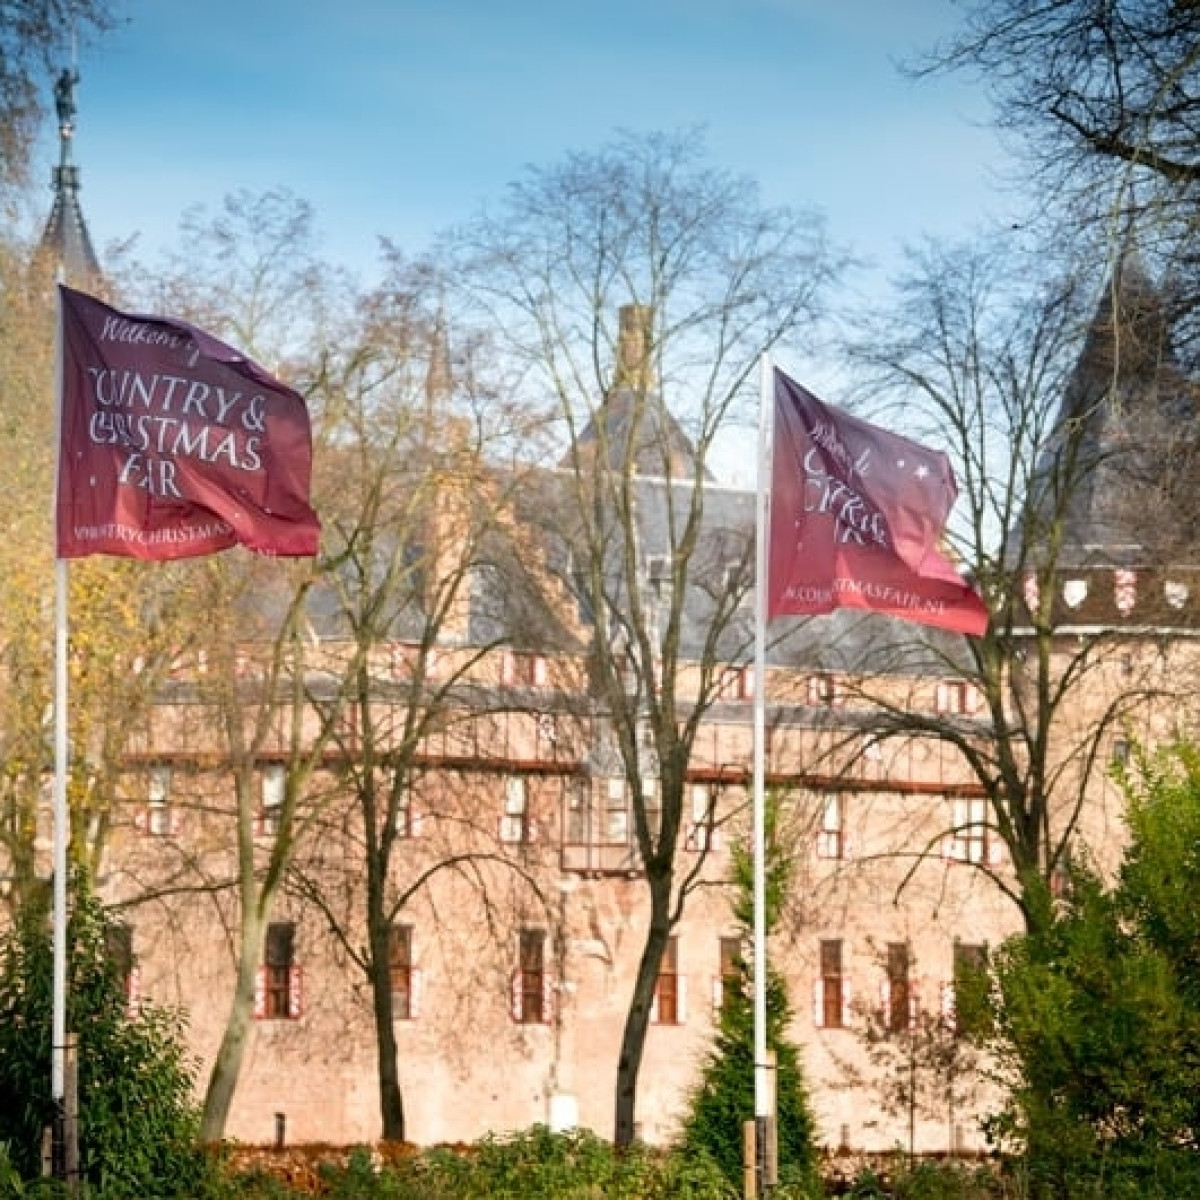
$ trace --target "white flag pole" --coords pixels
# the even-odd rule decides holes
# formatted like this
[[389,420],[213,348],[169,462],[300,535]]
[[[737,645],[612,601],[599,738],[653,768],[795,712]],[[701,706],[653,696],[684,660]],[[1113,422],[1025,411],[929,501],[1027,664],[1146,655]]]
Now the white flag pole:
[[[67,801],[68,747],[67,714],[68,686],[68,562],[56,554],[55,576],[54,769],[53,796],[53,965],[51,1094],[54,1109],[54,1147],[56,1164],[64,1163],[67,949],[68,917],[68,877],[69,811]],[[63,408],[63,300],[59,290],[56,341],[56,425],[55,532],[57,528],[58,473],[63,469],[61,458]]]
[[761,357],[756,524],[756,544],[752,801],[753,928],[752,945],[756,1152],[758,1178],[762,1180],[768,1120],[772,1115],[772,1084],[767,1052],[766,880],[765,785],[765,647],[767,616],[768,564],[767,542],[773,413],[772,365],[768,353]]

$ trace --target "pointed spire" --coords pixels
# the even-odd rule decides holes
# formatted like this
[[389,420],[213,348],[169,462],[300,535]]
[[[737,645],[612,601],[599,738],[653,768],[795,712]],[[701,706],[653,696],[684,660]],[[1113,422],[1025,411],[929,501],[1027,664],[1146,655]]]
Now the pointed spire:
[[74,89],[80,78],[77,70],[64,68],[59,75],[54,88],[56,109],[59,123],[60,161],[53,174],[54,203],[41,240],[41,250],[52,257],[55,267],[61,267],[67,282],[95,286],[102,278],[102,273],[79,202],[79,168],[73,163],[72,150],[76,112]]
[[443,306],[440,302],[430,336],[428,365],[425,386],[427,409],[432,412],[443,409],[451,394],[453,381],[450,359],[449,345]]
[[1058,415],[1031,488],[1033,502],[1051,521],[1056,514],[1062,521],[1059,567],[1076,569],[1099,564],[1125,566],[1155,561],[1195,561],[1197,549],[1168,544],[1156,514],[1172,490],[1192,482],[1179,477],[1181,454],[1190,462],[1198,405],[1197,387],[1184,375],[1172,351],[1167,305],[1161,292],[1150,279],[1135,252],[1126,249],[1121,256],[1085,336],[1082,350],[1064,394]]

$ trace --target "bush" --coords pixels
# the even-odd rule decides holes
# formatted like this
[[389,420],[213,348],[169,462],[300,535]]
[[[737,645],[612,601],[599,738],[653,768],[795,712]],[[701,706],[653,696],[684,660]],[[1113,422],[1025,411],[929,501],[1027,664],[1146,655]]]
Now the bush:
[[[197,1144],[198,1117],[192,1097],[193,1069],[182,1051],[181,1018],[172,1011],[147,1005],[134,1020],[128,1014],[124,988],[106,951],[107,918],[82,879],[76,882],[68,939],[67,1024],[78,1036],[78,1079],[81,1176],[104,1198],[200,1196],[212,1180],[209,1161]],[[53,1112],[50,1089],[52,1002],[52,950],[49,932],[49,896],[44,895],[24,906],[0,958],[0,1141],[8,1142],[10,1168],[24,1181],[40,1176],[42,1130],[51,1124]]]
[[998,1017],[993,1048],[1011,1083],[1009,1105],[991,1127],[998,1143],[1021,1153],[1022,1182],[1032,1198],[1185,1196],[1200,1195],[1200,919],[1194,900],[1200,885],[1200,759],[1193,749],[1177,749],[1172,756],[1145,763],[1129,791],[1130,842],[1115,886],[1080,865],[1073,868],[1068,895],[1051,906],[1048,896],[1030,934],[1009,941],[997,959]]

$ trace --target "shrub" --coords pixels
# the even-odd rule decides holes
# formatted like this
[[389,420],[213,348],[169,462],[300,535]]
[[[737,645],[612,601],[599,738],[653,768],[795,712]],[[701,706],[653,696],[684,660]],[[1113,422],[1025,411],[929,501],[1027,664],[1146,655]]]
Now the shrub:
[[[196,1142],[198,1123],[192,1095],[193,1069],[183,1053],[179,1014],[149,1005],[131,1020],[123,986],[106,951],[106,916],[82,879],[76,882],[69,930],[67,1028],[77,1031],[80,1163],[83,1178],[105,1198],[199,1196],[211,1180],[208,1161]],[[0,956],[0,1141],[8,1141],[11,1167],[21,1179],[32,1180],[40,1174],[42,1131],[52,1120],[50,1085],[52,1004],[52,960],[48,896],[43,895],[25,905]]]

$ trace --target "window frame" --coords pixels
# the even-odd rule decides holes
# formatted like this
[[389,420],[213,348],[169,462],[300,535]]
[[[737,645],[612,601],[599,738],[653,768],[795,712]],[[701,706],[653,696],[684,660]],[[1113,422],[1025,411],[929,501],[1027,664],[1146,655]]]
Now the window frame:
[[394,1020],[412,1021],[418,1017],[420,972],[415,963],[414,945],[415,939],[414,925],[407,923],[398,923],[390,926],[388,933],[388,970]]
[[825,1030],[840,1030],[849,1028],[850,987],[845,968],[845,942],[838,937],[818,940],[818,973],[814,990],[814,1014],[816,1027]]
[[655,1025],[678,1026],[686,1024],[686,978],[679,968],[679,939],[675,934],[667,938],[655,983],[650,1015],[650,1022]]
[[254,1019],[266,1021],[297,1020],[303,1014],[302,973],[296,961],[296,939],[297,927],[295,921],[277,921],[269,923],[264,935],[262,961],[257,971]]
[[817,857],[829,861],[843,861],[846,855],[845,818],[845,797],[840,791],[821,793],[821,807],[819,827],[817,833]]
[[520,1025],[548,1025],[551,1021],[551,981],[546,962],[547,930],[536,927],[523,927],[518,931],[517,966],[512,978],[511,1013],[513,1020]]

